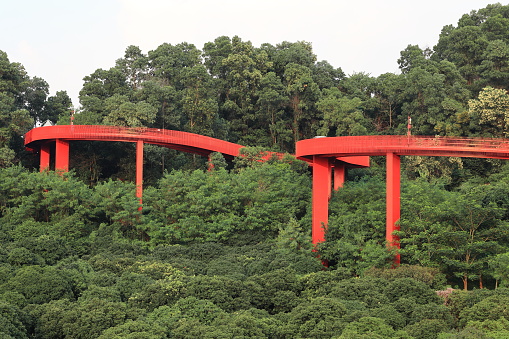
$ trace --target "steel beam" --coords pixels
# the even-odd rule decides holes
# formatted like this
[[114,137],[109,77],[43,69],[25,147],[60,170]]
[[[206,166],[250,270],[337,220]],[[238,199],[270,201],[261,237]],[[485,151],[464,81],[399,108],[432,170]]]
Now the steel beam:
[[313,156],[313,177],[312,200],[312,243],[315,245],[325,241],[325,233],[328,222],[328,211],[329,195],[331,184],[331,167],[329,162],[329,158],[317,156]]
[[343,187],[345,180],[346,171],[346,167],[344,163],[336,162],[334,166],[334,190],[338,190],[339,188]]
[[[400,247],[399,236],[393,233],[400,230],[399,222],[400,216],[400,156],[393,153],[387,153],[386,158],[386,239],[388,246],[399,250]],[[394,259],[394,265],[397,266],[400,264],[400,256],[398,252]]]
[[143,164],[144,158],[143,160],[144,145],[143,140],[137,140],[136,145],[136,195],[138,199],[139,197],[140,203],[142,202],[143,184]]

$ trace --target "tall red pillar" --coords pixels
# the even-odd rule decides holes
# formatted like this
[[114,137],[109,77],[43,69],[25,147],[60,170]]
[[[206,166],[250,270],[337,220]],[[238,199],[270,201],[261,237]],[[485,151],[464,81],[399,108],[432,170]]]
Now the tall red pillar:
[[[399,236],[392,234],[396,231],[399,231],[400,228],[398,224],[400,217],[400,156],[393,153],[387,153],[386,160],[386,238],[388,246],[400,249]],[[400,263],[400,256],[398,253],[394,259],[394,266],[398,266]]]
[[[327,177],[328,181],[327,185],[328,189],[328,196],[327,194],[328,201],[330,201],[332,194],[333,177],[332,176],[332,165],[329,158],[328,159],[328,166]],[[327,205],[328,207],[328,204]]]
[[64,140],[58,139],[56,139],[55,158],[55,171],[63,172],[67,172],[69,168],[69,142]]
[[49,143],[46,142],[41,145],[40,152],[40,172],[43,172],[49,170],[50,166],[50,147]]
[[346,169],[345,164],[343,163],[336,162],[334,166],[334,190],[338,190],[339,188],[343,187],[345,181]]
[[140,200],[140,204],[142,200],[143,184],[143,157],[144,145],[142,140],[138,140],[136,144],[136,195]]
[[331,176],[329,159],[324,157],[314,156],[313,159],[313,177],[312,200],[312,243],[315,245],[324,241],[325,241],[325,228],[328,223],[328,211],[329,195],[331,183]]

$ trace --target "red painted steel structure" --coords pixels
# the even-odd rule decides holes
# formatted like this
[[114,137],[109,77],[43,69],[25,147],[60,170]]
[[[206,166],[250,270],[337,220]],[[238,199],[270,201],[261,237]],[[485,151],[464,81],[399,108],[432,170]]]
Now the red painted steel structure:
[[[137,196],[141,199],[142,193],[143,171],[143,145],[147,143],[195,154],[206,156],[213,152],[220,152],[227,158],[231,159],[239,155],[239,150],[245,146],[209,137],[186,132],[170,130],[149,128],[138,128],[96,125],[61,125],[57,126],[48,126],[31,129],[25,136],[25,146],[40,153],[40,171],[50,169],[51,147],[55,143],[55,171],[68,171],[70,150],[69,142],[78,140],[87,141],[111,141],[132,142],[136,143],[136,174]],[[340,160],[342,168],[346,166],[364,166],[369,163],[368,157],[345,157]],[[343,171],[343,179],[337,180],[344,180],[344,168]]]
[[220,152],[227,158],[232,158],[238,155],[240,149],[244,146],[209,137],[180,131],[146,128],[134,128],[110,126],[78,125],[59,125],[34,128],[25,135],[25,147],[40,152],[40,171],[50,169],[50,155],[51,145],[55,143],[55,171],[68,171],[70,150],[69,142],[78,140],[97,141],[119,141],[136,143],[136,175],[137,197],[142,199],[143,169],[143,147],[145,143],[157,145],[190,153],[206,156],[213,152]]
[[[405,155],[432,156],[446,156],[509,159],[509,139],[489,139],[411,136],[353,136],[349,137],[314,138],[296,142],[296,157],[313,162],[312,223],[312,240],[314,245],[324,241],[326,228],[328,221],[328,201],[330,197],[331,181],[331,169],[339,158],[350,157],[375,156],[385,156],[387,161],[386,168],[386,239],[389,246],[399,248],[399,239],[393,232],[399,230],[398,222],[400,217],[400,156]],[[334,183],[334,189],[339,188],[344,180],[344,173],[341,168],[337,176],[335,168],[335,180],[339,177],[340,184]],[[398,254],[394,261],[395,265],[399,264],[400,258]]]

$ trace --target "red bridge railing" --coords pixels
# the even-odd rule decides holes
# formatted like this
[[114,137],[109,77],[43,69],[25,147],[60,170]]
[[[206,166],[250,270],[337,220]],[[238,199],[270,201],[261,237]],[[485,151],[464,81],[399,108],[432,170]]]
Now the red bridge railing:
[[369,155],[374,156],[392,153],[403,155],[446,156],[491,158],[509,158],[509,139],[439,137],[419,136],[351,136],[347,137],[337,137],[308,139],[297,142],[296,147],[296,157],[308,158],[316,155],[327,156],[350,156]]

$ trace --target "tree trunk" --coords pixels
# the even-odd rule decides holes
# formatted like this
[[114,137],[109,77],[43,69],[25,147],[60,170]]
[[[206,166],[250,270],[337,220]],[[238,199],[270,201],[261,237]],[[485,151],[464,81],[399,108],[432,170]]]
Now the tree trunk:
[[392,106],[389,102],[389,128],[392,128]]
[[297,94],[292,98],[291,102],[293,113],[293,126],[292,126],[294,137],[294,141],[295,143],[300,140],[299,139],[299,123],[302,112],[300,108],[299,107],[300,99]]

